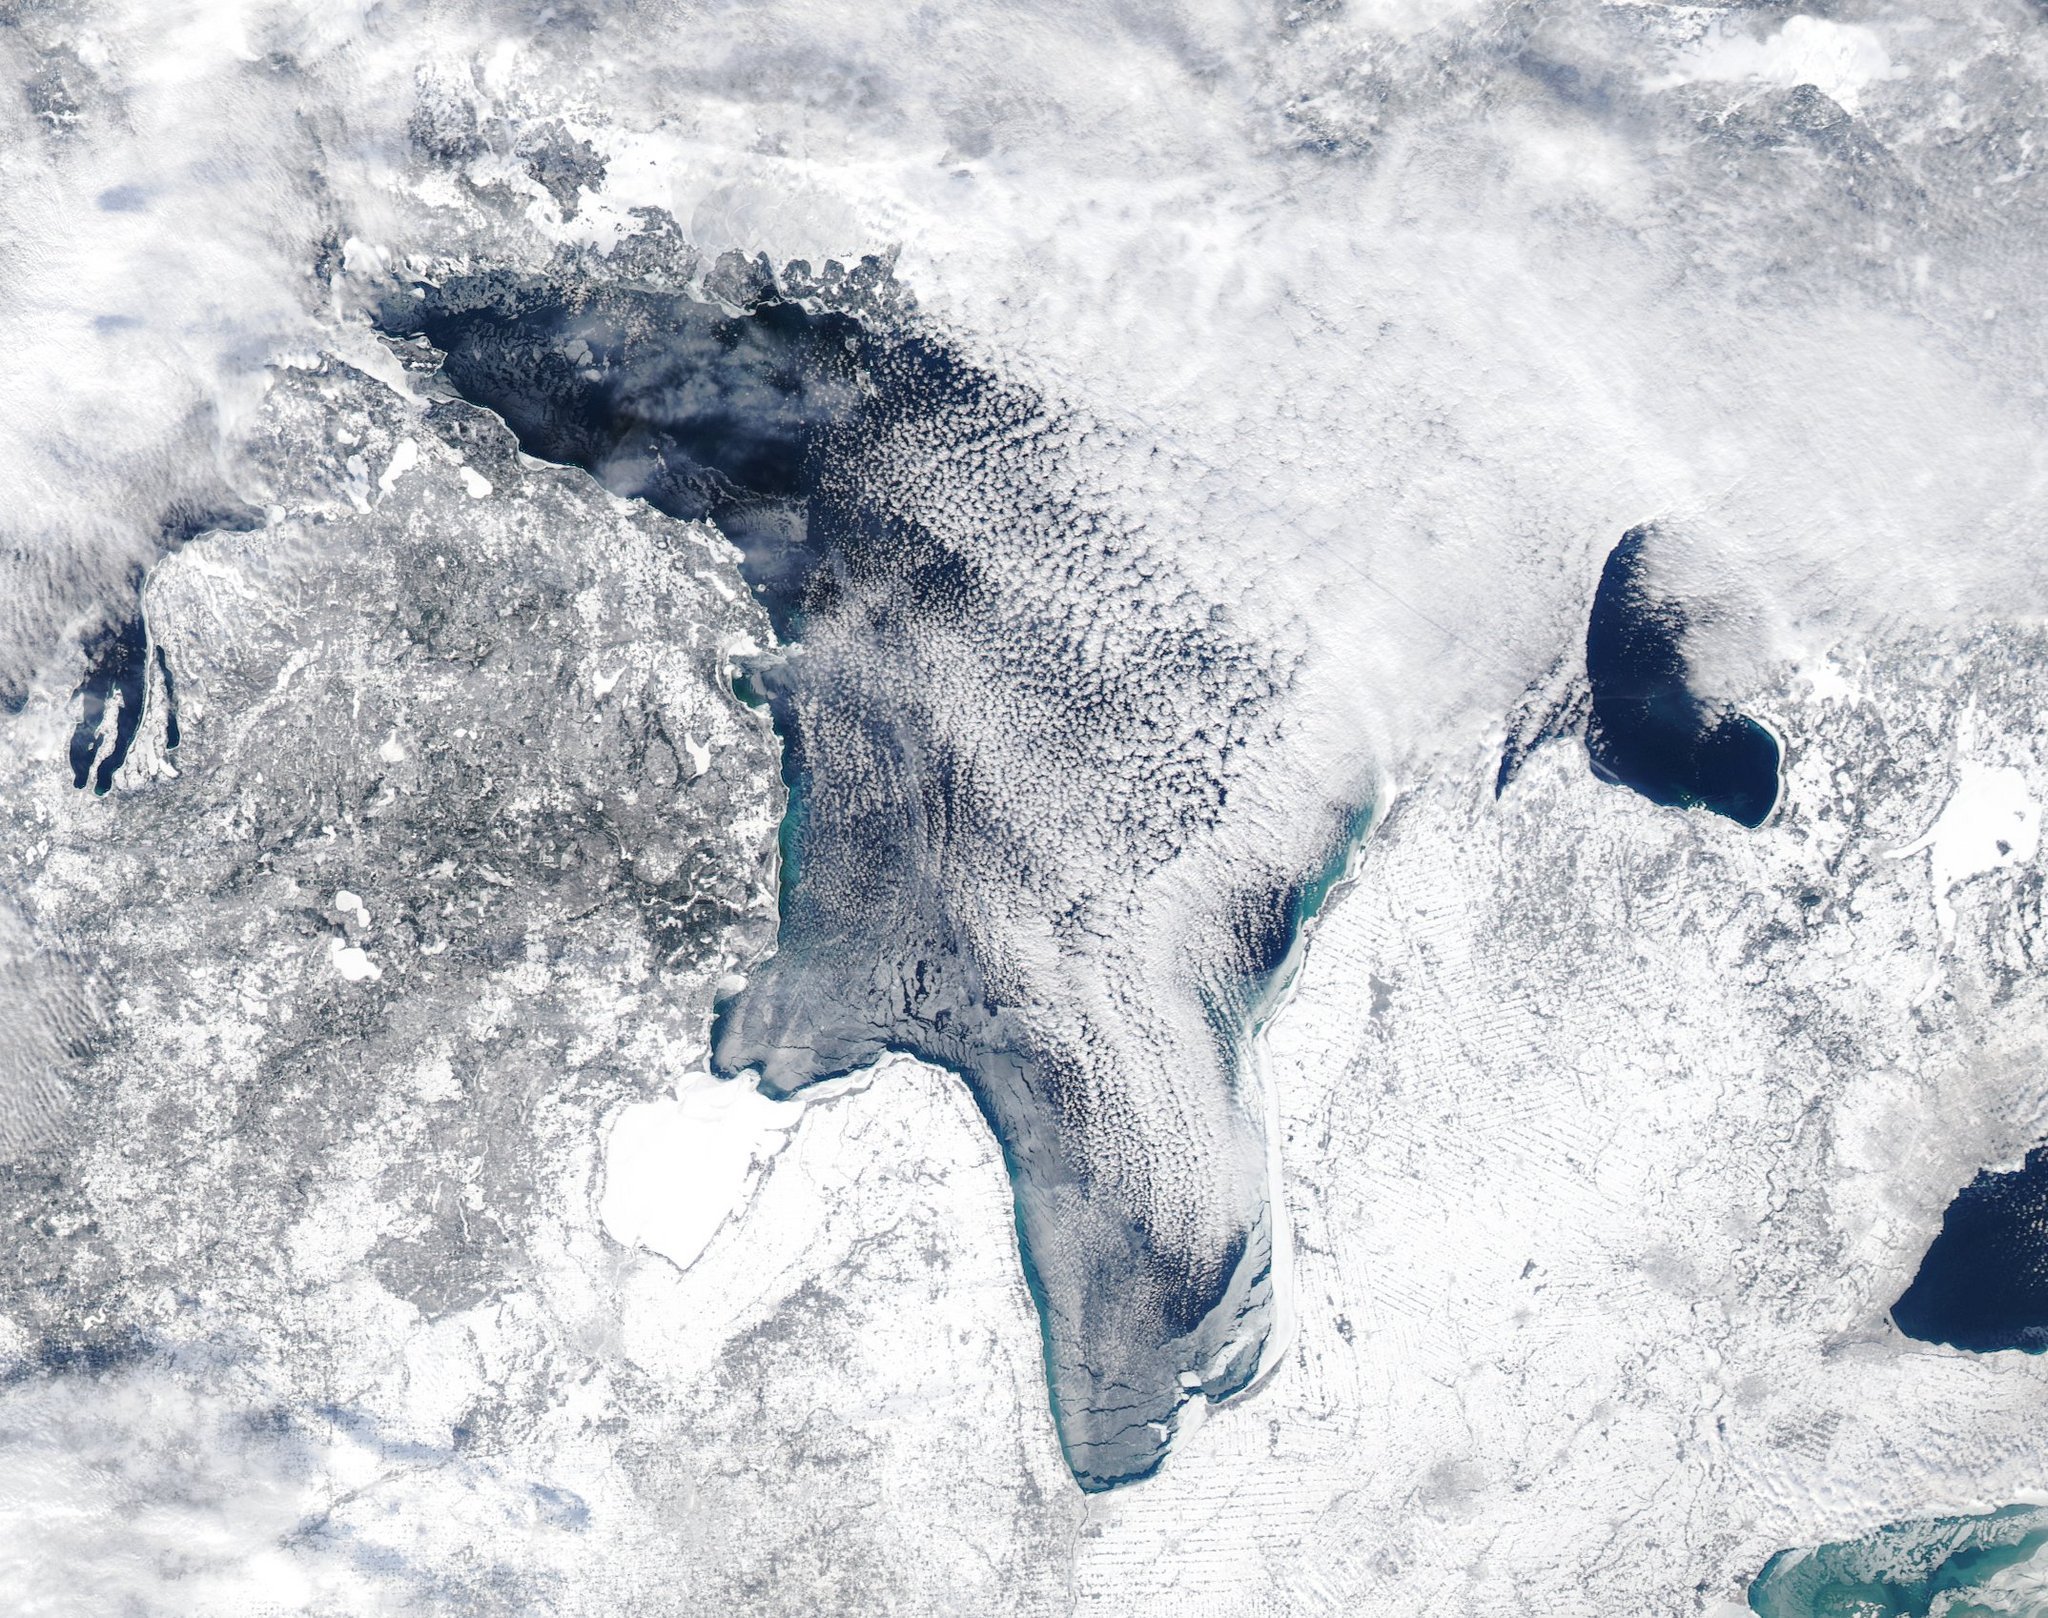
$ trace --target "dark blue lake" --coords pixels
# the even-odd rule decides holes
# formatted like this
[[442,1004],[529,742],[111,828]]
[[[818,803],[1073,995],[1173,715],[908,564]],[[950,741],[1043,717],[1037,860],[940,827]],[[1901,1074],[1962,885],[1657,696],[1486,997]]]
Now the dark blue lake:
[[1767,729],[1729,707],[1704,701],[1693,689],[1682,643],[1687,622],[1682,605],[1652,596],[1643,581],[1643,549],[1653,531],[1641,527],[1626,534],[1607,559],[1589,618],[1585,658],[1592,703],[1586,743],[1595,774],[1664,806],[1707,809],[1753,829],[1769,817],[1779,790],[1780,748]]
[[2012,1172],[1980,1172],[1952,1201],[1914,1279],[1892,1310],[1893,1321],[1906,1336],[1977,1352],[2019,1350],[2035,1353],[2048,1349],[2048,1146],[2030,1151],[2022,1168]]

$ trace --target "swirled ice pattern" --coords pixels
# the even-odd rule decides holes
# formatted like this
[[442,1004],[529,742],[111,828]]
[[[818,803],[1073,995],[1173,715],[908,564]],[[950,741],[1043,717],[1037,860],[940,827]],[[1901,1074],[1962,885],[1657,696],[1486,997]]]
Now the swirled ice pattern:
[[787,1095],[899,1049],[963,1073],[1000,1139],[1014,1180],[1022,1252],[1043,1314],[1054,1406],[1068,1458],[1084,1487],[1105,1488],[1156,1468],[1185,1397],[1236,1393],[1259,1369],[1274,1284],[1263,1101],[1245,1068],[1253,1015],[1293,947],[1308,896],[1343,857],[1344,817],[1305,815],[1292,848],[1232,837],[1226,805],[1275,729],[1296,670],[1284,652],[1258,643],[1067,461],[1060,440],[1079,426],[1026,391],[966,364],[914,319],[811,310],[759,284],[739,312],[686,296],[481,277],[395,299],[387,319],[415,326],[445,353],[448,380],[506,417],[531,453],[580,465],[679,518],[712,517],[734,539],[785,648],[748,671],[783,737],[788,795],[778,947],[720,1014],[715,1063]]
[[1749,1588],[1749,1606],[1761,1618],[1991,1618],[2002,1614],[2022,1618],[2048,1609],[2048,1509],[2038,1506],[2012,1506],[1986,1514],[1887,1525],[1861,1538],[1783,1552],[1770,1561]]

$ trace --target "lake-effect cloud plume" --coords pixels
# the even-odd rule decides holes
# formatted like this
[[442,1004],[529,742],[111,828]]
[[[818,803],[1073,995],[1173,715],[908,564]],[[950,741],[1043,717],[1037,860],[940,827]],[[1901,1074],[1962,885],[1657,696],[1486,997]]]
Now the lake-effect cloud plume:
[[[2035,842],[1983,858],[1943,842],[1969,784],[1996,777],[2021,826],[2041,799],[2044,184],[2035,170],[2048,34],[2020,4],[1797,9],[1414,3],[1117,7],[221,4],[0,7],[0,524],[0,1198],[15,1236],[0,1276],[0,1470],[13,1470],[0,1583],[23,1612],[1250,1611],[1665,1610],[1736,1600],[1772,1554],[2038,1490],[2043,1391],[2033,1360],[1930,1349],[1889,1323],[1953,1191],[2048,1135],[2026,1039],[2039,1008]],[[1591,619],[1619,546],[1656,655],[1619,655]],[[1664,758],[1695,734],[1741,739],[1756,776],[1731,798]]]

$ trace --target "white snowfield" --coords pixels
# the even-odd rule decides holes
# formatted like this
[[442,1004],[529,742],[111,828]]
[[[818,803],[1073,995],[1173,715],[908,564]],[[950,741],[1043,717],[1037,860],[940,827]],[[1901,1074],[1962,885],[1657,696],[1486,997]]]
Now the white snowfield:
[[[876,252],[971,361],[1042,392],[1083,476],[1250,642],[1282,649],[1296,673],[1279,721],[1246,744],[1228,848],[1285,854],[1315,813],[1381,796],[1390,811],[1325,915],[1262,1057],[1291,1244],[1284,1355],[1249,1396],[1189,1421],[1155,1478],[1084,1501],[1059,1457],[1001,1155],[956,1079],[892,1058],[865,1083],[783,1105],[693,1087],[695,1001],[662,1001],[623,946],[586,980],[508,947],[447,1037],[536,1022],[535,1072],[632,1064],[640,1100],[519,1119],[548,1148],[481,1294],[399,1296],[384,1134],[470,1107],[489,1065],[393,1055],[380,1119],[336,1122],[334,1171],[277,1193],[287,1239],[187,1316],[174,1265],[150,1273],[157,1320],[206,1322],[96,1370],[54,1361],[11,1315],[0,1326],[0,1606],[28,1615],[541,1614],[1622,1615],[1724,1613],[1771,1553],[1900,1520],[2048,1497],[2048,1362],[1910,1343],[1886,1319],[1957,1188],[2048,1136],[2039,807],[2048,797],[2041,354],[2048,173],[2037,163],[2048,39],[2032,12],[1986,0],[1765,17],[1619,5],[820,6],[109,3],[30,11],[0,35],[0,239],[0,427],[0,612],[9,778],[62,783],[79,631],[180,513],[219,506],[275,364],[329,352],[378,377],[397,368],[360,316],[396,277],[609,248],[658,206],[699,250],[822,262]],[[1786,744],[1784,801],[1755,833],[1596,783],[1575,737],[1541,747],[1496,801],[1502,727],[1523,692],[1576,667],[1601,558],[1627,528],[1671,533],[1698,666]],[[120,1034],[128,1086],[61,1214],[89,1273],[137,1153],[208,1109],[277,1020],[219,961],[194,961],[186,998],[76,1011],[8,911],[1,990],[55,1007],[0,1063],[10,1153],[61,1133],[64,1053]],[[450,525],[529,496],[435,450],[422,429],[350,485],[359,513],[426,497]],[[293,946],[344,1010],[401,989],[386,898],[367,886],[362,941]],[[23,787],[6,858],[79,895],[116,880],[51,832],[62,816]],[[470,1239],[489,1138],[419,1217]],[[105,810],[176,779],[159,740],[142,739]],[[413,769],[422,742],[382,716],[351,754]],[[1193,914],[1228,872],[1194,861],[1151,890]],[[543,138],[602,161],[567,188],[530,154]],[[611,654],[594,652],[575,696],[611,724]],[[728,841],[772,847],[765,775]],[[692,782],[732,750],[685,740]],[[507,879],[464,866],[476,907]]]
[[[1141,1612],[1714,1612],[1778,1549],[1851,1536],[1891,1520],[1979,1511],[2042,1493],[2048,1366],[2024,1354],[1974,1356],[1905,1340],[1886,1321],[1955,1190],[1982,1166],[2015,1160],[2048,1124],[2039,1060],[2040,873],[2031,863],[1980,872],[1956,889],[1957,938],[1944,939],[1924,863],[1888,860],[1887,826],[1912,826],[1961,781],[2009,769],[2039,790],[2048,778],[2032,737],[1961,760],[1911,659],[1862,672],[1887,698],[1774,703],[1772,717],[1801,739],[1785,804],[1760,833],[1650,806],[1592,781],[1576,744],[1549,749],[1496,805],[1481,768],[1412,791],[1319,931],[1294,1003],[1269,1036],[1284,1117],[1301,1347],[1256,1401],[1215,1414],[1156,1482],[1098,1504],[1078,1584],[1101,1613],[1137,1590]],[[1928,725],[1911,786],[1894,796],[1872,782],[1872,732]],[[2045,649],[2032,635],[1996,655],[2023,668]],[[1928,970],[1953,947],[1943,991],[1921,1002]]]
[[1931,878],[1944,937],[1952,935],[1957,921],[1950,896],[1963,881],[1996,870],[2033,861],[2039,849],[2041,809],[2030,794],[2024,772],[2010,767],[1991,767],[1965,762],[1954,793],[1928,832],[1898,853],[1901,858],[1929,851]]
[[[1904,1340],[1886,1321],[1954,1191],[1982,1166],[2012,1159],[2048,1126],[2048,1087],[2033,1052],[2043,934],[2038,869],[2009,861],[1953,889],[1958,932],[1944,934],[1924,863],[1894,861],[1895,838],[1972,779],[2048,781],[2031,739],[1964,758],[1915,647],[1858,670],[1858,695],[1777,701],[1771,718],[1804,740],[1779,815],[1755,835],[1709,816],[1657,809],[1592,779],[1577,743],[1548,748],[1497,804],[1487,757],[1410,792],[1323,919],[1293,1000],[1266,1036],[1283,1125],[1298,1342],[1266,1386],[1185,1434],[1161,1475],[1072,1509],[1070,1610],[1084,1613],[1457,1612],[1718,1612],[1775,1551],[1918,1516],[1960,1514],[2042,1495],[2048,1365],[2025,1355],[1973,1356]],[[972,1117],[938,1101],[952,1082],[906,1063],[798,1126],[759,1199],[671,1287],[710,1306],[763,1240],[776,1252],[781,1175],[844,1175],[845,1120],[921,1093],[914,1127],[936,1152],[973,1154]],[[999,1164],[986,1157],[940,1201],[921,1175],[900,1194],[909,1227],[995,1286],[1011,1251]],[[989,1363],[886,1325],[921,1284],[854,1287],[895,1355],[930,1366],[961,1398],[994,1397]],[[923,1523],[931,1556],[957,1537],[1032,1566],[1043,1526],[942,1511]],[[1014,1290],[992,1318],[1012,1375],[1032,1360],[1031,1320]],[[774,1288],[849,1289],[832,1255],[796,1256]],[[1886,730],[1921,738],[1895,791],[1869,744]],[[1029,1454],[1044,1420],[1029,1400],[992,1429]],[[2036,665],[2048,646],[2036,635],[1976,650],[2012,669]],[[1919,999],[1929,967],[1947,952],[1953,966],[1934,1004]]]

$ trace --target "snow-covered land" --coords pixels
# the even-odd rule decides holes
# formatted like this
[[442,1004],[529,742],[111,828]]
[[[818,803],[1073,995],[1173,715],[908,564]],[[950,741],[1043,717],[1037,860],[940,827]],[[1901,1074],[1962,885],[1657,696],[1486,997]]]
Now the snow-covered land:
[[[2019,2],[1750,9],[1412,0],[1115,7],[158,3],[16,6],[0,30],[0,778],[0,1605],[25,1613],[1717,1613],[1780,1551],[2048,1496],[2048,1368],[1908,1341],[1887,1320],[1958,1187],[2048,1137],[2041,1006],[2044,653],[2044,24]],[[751,600],[731,489],[669,476],[667,426],[716,406],[744,426],[789,405],[744,365],[611,346],[611,304],[752,318],[773,290],[979,380],[894,404],[857,365],[814,486],[741,513],[821,568],[795,614]],[[1783,746],[1781,801],[1755,831],[1597,781],[1584,748],[1586,615],[1606,556],[1639,527],[1655,598],[1679,604],[1696,694],[1740,708]],[[491,394],[403,327],[455,282],[561,313]],[[791,783],[902,833],[821,874],[787,811]],[[583,445],[556,407],[631,370],[647,432]],[[778,1101],[710,1077],[720,1007],[796,1090]],[[1298,952],[1269,925],[1369,828]],[[750,670],[796,694],[771,720],[740,698]],[[823,878],[829,927],[776,933]],[[812,554],[807,526],[835,498],[845,531]]]

